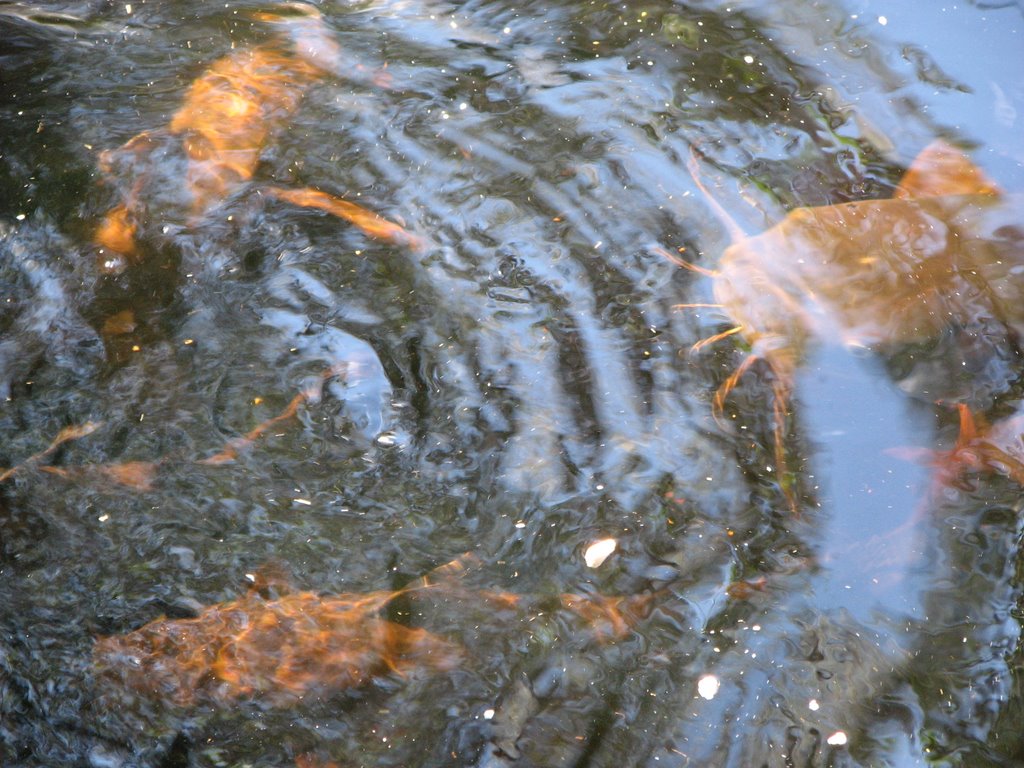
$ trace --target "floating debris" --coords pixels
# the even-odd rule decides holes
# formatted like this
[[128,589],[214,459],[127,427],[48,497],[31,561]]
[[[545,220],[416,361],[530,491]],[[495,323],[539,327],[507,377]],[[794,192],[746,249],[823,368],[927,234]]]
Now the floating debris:
[[587,567],[594,569],[600,567],[611,554],[615,552],[617,545],[616,539],[611,538],[606,538],[591,543],[586,549],[584,553],[584,559]]
[[720,689],[720,679],[714,675],[709,674],[701,677],[698,681],[697,686],[698,694],[703,698],[710,701],[714,699]]

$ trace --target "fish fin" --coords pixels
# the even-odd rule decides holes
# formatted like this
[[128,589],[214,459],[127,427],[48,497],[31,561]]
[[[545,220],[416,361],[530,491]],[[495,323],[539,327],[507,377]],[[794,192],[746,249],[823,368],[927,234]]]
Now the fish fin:
[[933,142],[916,157],[897,187],[893,196],[897,199],[912,199],[956,195],[1001,195],[1001,190],[962,150],[940,139]]
[[959,433],[956,445],[956,451],[966,448],[972,444],[989,429],[983,420],[979,422],[968,406],[962,403],[957,405],[959,418]]
[[317,209],[329,213],[353,224],[370,237],[394,244],[408,247],[416,252],[426,248],[426,241],[418,236],[409,232],[400,226],[363,207],[321,191],[310,188],[292,190],[271,186],[262,188],[264,192],[275,198],[299,206]]

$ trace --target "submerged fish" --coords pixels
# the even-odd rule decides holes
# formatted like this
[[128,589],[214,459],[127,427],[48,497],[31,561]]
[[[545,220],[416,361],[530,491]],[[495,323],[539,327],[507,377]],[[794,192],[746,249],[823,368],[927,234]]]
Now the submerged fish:
[[378,614],[403,591],[380,591],[362,595],[346,594],[324,597],[306,591],[266,600],[257,593],[206,608],[194,619],[158,619],[128,634],[103,638],[95,644],[94,657],[102,680],[116,690],[128,690],[158,701],[168,700],[183,708],[199,703],[223,704],[243,699],[257,699],[281,707],[303,699],[324,697],[363,685],[375,677],[388,673],[407,674],[418,668],[452,669],[462,656],[457,646],[423,629],[396,624]]
[[[308,87],[330,76],[365,79],[356,68],[344,68],[340,48],[331,37],[319,11],[311,5],[292,3],[279,6],[279,12],[255,14],[255,18],[272,24],[291,37],[290,51],[281,46],[265,45],[239,50],[216,61],[191,84],[179,109],[165,128],[139,134],[117,149],[102,153],[99,165],[106,179],[120,186],[122,201],[107,212],[92,237],[100,252],[101,267],[115,273],[139,258],[138,240],[150,218],[169,212],[183,216],[186,223],[193,223],[252,179],[267,144],[296,111]],[[371,212],[317,190],[286,191],[270,185],[261,191],[294,204],[318,208],[350,221],[372,237],[415,246],[416,238]]]
[[[334,695],[363,685],[380,676],[393,673],[404,676],[419,670],[450,671],[464,659],[464,652],[454,643],[424,629],[402,625],[381,617],[381,613],[399,596],[417,598],[440,590],[446,601],[455,598],[484,608],[498,617],[538,600],[507,592],[469,589],[457,582],[473,557],[467,556],[440,567],[421,580],[399,590],[325,596],[303,592],[268,598],[255,591],[239,599],[209,606],[193,619],[157,619],[127,634],[105,637],[96,642],[93,654],[102,696],[140,695],[154,702],[168,701],[182,708],[204,703],[222,705],[241,700],[258,700],[277,707]],[[649,612],[654,593],[623,597],[568,594],[556,596],[554,603],[580,618],[598,640],[622,638]]]
[[950,330],[999,327],[1009,337],[1024,329],[1024,243],[1020,227],[1020,210],[959,150],[940,140],[924,150],[913,163],[891,198],[795,209],[779,223],[760,235],[740,238],[724,252],[717,270],[705,270],[674,260],[713,277],[714,306],[720,307],[734,324],[729,330],[694,345],[696,349],[725,336],[738,335],[750,349],[748,356],[718,390],[714,402],[715,416],[720,414],[726,397],[755,360],[765,362],[774,376],[776,458],[781,468],[785,466],[782,448],[785,416],[796,372],[810,343],[834,342],[887,350],[931,340]]
[[991,426],[984,418],[974,414],[967,405],[959,404],[959,434],[955,446],[947,451],[935,451],[927,449],[901,447],[890,450],[893,455],[930,464],[934,469],[931,494],[934,498],[938,491],[953,487],[973,489],[968,475],[975,473],[993,473],[1002,475],[1024,487],[1024,411],[1017,412]]

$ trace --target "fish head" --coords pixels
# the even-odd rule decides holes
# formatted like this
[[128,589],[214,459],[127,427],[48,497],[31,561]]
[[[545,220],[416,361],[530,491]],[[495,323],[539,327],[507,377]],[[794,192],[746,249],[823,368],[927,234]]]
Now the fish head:
[[713,286],[715,300],[739,329],[738,334],[749,348],[751,354],[767,363],[780,382],[789,383],[804,352],[810,333],[811,318],[798,292],[794,291],[785,274],[770,267],[778,261],[771,256],[772,239],[761,236],[743,240],[729,247],[724,253]]

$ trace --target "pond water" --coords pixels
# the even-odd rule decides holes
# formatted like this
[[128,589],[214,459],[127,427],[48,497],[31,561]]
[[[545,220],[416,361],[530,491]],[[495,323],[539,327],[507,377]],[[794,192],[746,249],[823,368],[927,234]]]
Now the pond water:
[[[1024,464],[1019,294],[1024,288],[1024,7],[1018,2],[884,3],[873,0],[781,0],[771,3],[326,1],[321,4],[82,2],[0,3],[0,467],[0,492],[0,762],[5,766],[1017,766],[1024,760],[1019,552]],[[856,275],[837,261],[775,307],[777,287],[799,270],[786,237],[743,270],[728,260],[797,208],[868,212],[864,231],[829,228],[819,255],[852,251],[865,270],[882,250],[919,259],[892,274],[938,273],[903,305],[872,282],[855,306]],[[1001,192],[900,202],[900,179],[937,138],[959,148]],[[919,217],[966,245],[893,247]],[[823,317],[830,306],[892,323],[883,339],[853,338],[854,321]],[[746,329],[694,350],[749,315],[787,329],[767,342]],[[616,550],[588,564],[591,544],[610,538]],[[726,274],[746,299],[721,300]]]

